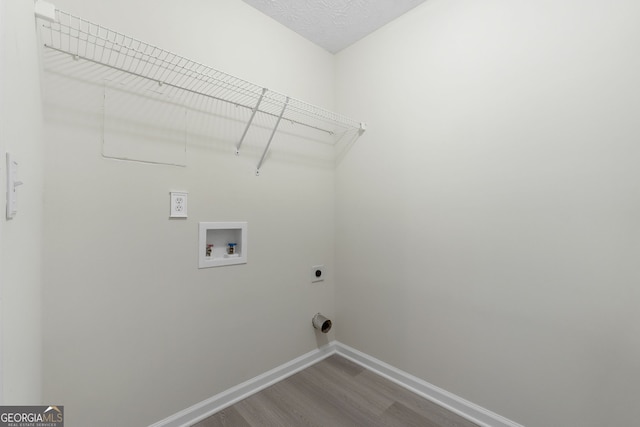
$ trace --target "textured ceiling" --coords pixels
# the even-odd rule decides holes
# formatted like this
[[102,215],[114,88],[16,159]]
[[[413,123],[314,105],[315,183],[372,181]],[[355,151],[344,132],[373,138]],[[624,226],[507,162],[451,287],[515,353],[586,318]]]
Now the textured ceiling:
[[426,0],[243,0],[243,1],[332,53],[336,53],[367,35],[425,1]]

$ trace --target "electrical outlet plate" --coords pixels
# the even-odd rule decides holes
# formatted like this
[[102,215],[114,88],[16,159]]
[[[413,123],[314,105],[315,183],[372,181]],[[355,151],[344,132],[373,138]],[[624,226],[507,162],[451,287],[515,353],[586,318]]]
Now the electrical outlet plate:
[[188,216],[187,207],[187,200],[188,192],[170,192],[170,218],[185,218]]
[[324,265],[316,265],[311,268],[311,282],[314,283],[324,281],[325,274],[325,270]]

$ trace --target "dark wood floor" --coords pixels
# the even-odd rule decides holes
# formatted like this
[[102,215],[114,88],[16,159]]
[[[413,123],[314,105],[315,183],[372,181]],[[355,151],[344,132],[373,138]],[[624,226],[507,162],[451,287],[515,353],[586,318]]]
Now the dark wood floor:
[[443,427],[478,427],[472,423],[341,357],[334,355],[256,394],[225,409],[194,425],[193,427],[208,427],[231,426],[235,427],[292,426],[299,427],[306,426],[329,427],[354,426]]

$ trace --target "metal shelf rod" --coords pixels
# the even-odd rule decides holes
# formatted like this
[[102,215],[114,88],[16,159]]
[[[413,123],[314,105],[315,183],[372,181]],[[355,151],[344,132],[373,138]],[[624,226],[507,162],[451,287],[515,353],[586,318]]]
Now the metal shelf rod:
[[267,90],[266,88],[263,88],[262,92],[259,98],[255,107],[252,111],[252,113],[248,122],[247,123],[243,133],[237,145],[236,146],[236,155],[239,155],[240,148],[252,123],[256,113],[257,112]]
[[289,102],[289,97],[287,97],[273,129],[269,139],[266,145],[260,160],[257,166],[256,171],[256,175],[259,175],[261,167],[263,163],[275,134]]

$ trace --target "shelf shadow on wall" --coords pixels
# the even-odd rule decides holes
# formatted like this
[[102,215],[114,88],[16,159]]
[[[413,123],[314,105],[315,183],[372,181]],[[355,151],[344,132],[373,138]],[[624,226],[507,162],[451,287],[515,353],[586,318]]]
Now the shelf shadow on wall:
[[[190,148],[228,155],[234,152],[251,117],[252,109],[186,91],[84,60],[76,60],[69,55],[44,48],[43,53],[43,78],[47,79],[45,101],[49,105],[47,120],[101,131],[102,155],[107,158],[165,164],[175,166],[188,166],[187,152]],[[344,156],[358,136],[357,131],[338,130],[335,134],[324,132],[283,119],[273,137],[273,144],[265,158],[270,163],[293,164],[317,168],[332,168]],[[258,112],[247,132],[239,154],[259,161],[278,119],[272,114]]]

